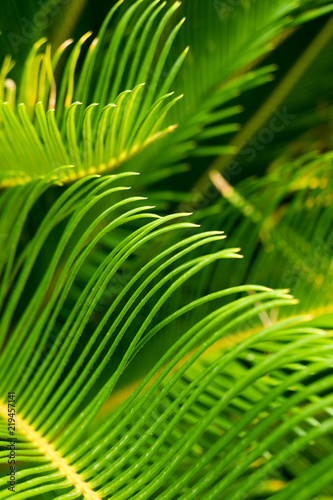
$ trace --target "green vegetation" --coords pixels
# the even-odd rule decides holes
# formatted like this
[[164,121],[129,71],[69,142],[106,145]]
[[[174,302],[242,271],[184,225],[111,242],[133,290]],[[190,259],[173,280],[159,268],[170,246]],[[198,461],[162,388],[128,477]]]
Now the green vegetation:
[[0,499],[21,500],[102,500],[329,500],[333,498],[333,346],[332,133],[333,87],[333,3],[322,0],[182,0],[115,0],[4,1],[1,10],[0,136]]

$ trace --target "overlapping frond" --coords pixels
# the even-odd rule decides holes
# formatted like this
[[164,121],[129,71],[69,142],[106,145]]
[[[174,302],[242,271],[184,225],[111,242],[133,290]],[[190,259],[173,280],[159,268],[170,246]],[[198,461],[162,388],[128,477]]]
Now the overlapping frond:
[[[26,464],[18,471],[15,492],[8,491],[6,480],[1,479],[0,498],[28,499],[48,494],[53,498],[85,498],[94,500],[108,498],[193,498],[205,491],[205,498],[219,498],[222,493],[237,499],[243,490],[265,486],[276,463],[284,463],[293,458],[297,472],[305,470],[302,463],[298,464],[298,450],[316,441],[316,460],[302,477],[305,483],[322,459],[326,471],[332,459],[330,447],[328,458],[322,452],[320,439],[332,430],[331,395],[325,394],[332,380],[329,371],[332,343],[323,331],[308,327],[301,320],[288,320],[264,329],[260,327],[260,313],[294,303],[286,291],[248,285],[225,289],[187,301],[175,294],[217,260],[239,258],[238,249],[221,248],[222,233],[213,231],[182,237],[184,229],[196,226],[180,220],[185,214],[158,217],[137,197],[117,196],[127,189],[118,183],[131,173],[105,177],[87,176],[66,189],[49,208],[24,247],[20,244],[35,205],[53,183],[52,177],[9,189],[3,196],[2,229],[9,236],[2,241],[1,296],[1,428],[5,427],[7,387],[18,395],[16,422],[17,429],[16,458]],[[93,422],[124,373],[155,338],[176,331],[177,335],[168,347],[160,349],[147,365],[143,378],[129,398],[96,427]],[[163,251],[152,256],[148,253],[145,265],[137,268],[103,312],[95,326],[91,327],[96,307],[123,265],[168,233],[179,233],[179,237]],[[81,290],[68,315],[60,315],[75,287],[77,276],[100,241],[121,227],[134,225],[131,234],[125,236],[90,274],[90,279]],[[208,305],[214,306],[197,321],[193,321],[192,312]],[[315,488],[318,493],[328,486],[328,475],[323,475]],[[292,440],[293,446],[283,451],[279,445],[282,438]],[[281,493],[285,499],[294,486],[292,481]],[[319,382],[311,378],[313,371],[324,374]],[[9,234],[12,218],[16,219],[15,231]],[[31,278],[35,281],[32,291],[26,295]],[[44,273],[33,272],[42,262]],[[215,242],[221,247],[212,253],[210,249]],[[184,329],[186,316],[192,319]],[[2,447],[9,441],[3,436]],[[1,454],[7,461],[8,451]]]
[[[332,325],[333,300],[332,277],[332,220],[330,208],[332,201],[332,152],[320,153],[312,149],[317,143],[304,142],[304,151],[300,150],[302,142],[308,138],[307,136],[300,140],[294,156],[292,148],[271,164],[268,174],[260,179],[250,177],[233,186],[231,176],[227,178],[217,172],[212,174],[211,179],[215,186],[215,196],[223,197],[214,208],[214,228],[216,223],[226,231],[232,241],[243,241],[242,251],[246,257],[237,270],[226,282],[230,286],[235,281],[245,282],[254,278],[261,283],[269,283],[274,287],[290,287],[300,300],[299,312],[311,314],[321,323],[320,316],[327,314],[331,316],[326,325]],[[211,219],[205,217],[204,227],[209,228]],[[200,221],[205,211],[196,213]],[[221,267],[219,272],[227,276]]]
[[[178,112],[171,113],[172,122],[180,124],[179,130],[147,155],[143,155],[136,166],[136,170],[147,171],[147,177],[159,178],[171,171],[183,170],[182,164],[187,156],[216,156],[235,153],[236,149],[222,142],[216,145],[216,138],[231,134],[238,130],[237,115],[242,108],[231,101],[241,92],[269,81],[274,65],[252,70],[251,66],[268,53],[279,39],[299,24],[329,11],[332,7],[330,2],[324,2],[316,9],[309,9],[311,2],[303,2],[299,5],[283,1],[274,3],[261,0],[249,8],[239,5],[221,16],[219,2],[203,6],[196,2],[185,2],[182,9],[192,25],[197,26],[195,37],[186,30],[181,30],[187,41],[179,55],[168,56],[185,18],[174,19],[181,4],[140,0],[125,7],[121,18],[115,17],[123,2],[117,2],[105,20],[97,36],[85,50],[91,32],[82,36],[68,56],[60,77],[54,78],[54,72],[68,51],[71,40],[63,43],[52,56],[50,46],[43,50],[45,39],[36,43],[27,60],[22,80],[16,84],[6,77],[10,68],[10,60],[6,58],[1,75],[0,86],[1,98],[13,107],[16,126],[23,128],[11,133],[2,125],[2,176],[4,184],[10,184],[48,173],[60,166],[72,166],[68,179],[78,178],[86,173],[109,171],[172,129],[161,125],[171,104],[163,100],[173,87],[186,97]],[[11,147],[17,133],[23,134],[26,141],[35,143],[38,139],[37,150],[43,150],[42,156],[34,150],[27,158],[17,157]],[[137,133],[140,125],[144,126],[147,142],[139,134],[140,140],[135,141],[133,126]],[[146,128],[145,119],[152,114],[157,126],[152,129]],[[34,128],[22,117],[26,111],[15,111],[16,104],[25,108]],[[188,49],[191,44],[191,54],[183,71],[178,75]],[[132,90],[132,105],[127,104],[129,89]],[[103,154],[94,145],[104,142]],[[109,123],[113,115],[117,115],[116,125]],[[139,85],[144,83],[146,88],[136,94]],[[40,118],[38,122],[35,107],[38,102]],[[110,132],[108,140],[102,136],[105,129]],[[41,116],[43,110],[56,118]],[[111,104],[116,104],[119,109],[110,111]],[[110,41],[109,30],[116,24]],[[258,36],[253,36],[254,25]],[[80,55],[84,48],[85,60]],[[155,172],[158,164],[161,173]],[[206,31],[208,22],[210,30]]]
[[[165,3],[139,0],[130,7],[120,19],[111,38],[109,32],[111,22],[122,1],[117,2],[105,20],[98,35],[90,44],[82,61],[80,55],[92,33],[83,35],[68,55],[60,77],[55,77],[55,73],[73,40],[65,41],[52,56],[51,49],[44,38],[35,43],[27,59],[21,81],[17,84],[7,76],[13,66],[10,57],[5,59],[0,75],[1,177],[3,185],[20,182],[50,173],[60,167],[72,167],[61,170],[62,180],[73,180],[87,174],[107,171],[122,163],[143,148],[173,130],[174,126],[163,128],[163,122],[168,111],[178,99],[170,99],[169,90],[187,51],[183,52],[171,68],[162,86],[158,85],[170,50],[183,20],[168,34],[168,22],[179,6],[178,2],[166,8]],[[134,23],[130,37],[125,36],[129,22]],[[163,51],[157,55],[157,48],[166,35]],[[20,149],[16,146],[18,141],[22,144]]]
[[[7,467],[11,446],[18,464],[13,487],[5,474],[0,480],[0,499],[192,500],[327,500],[333,496],[331,476],[333,461],[332,331],[333,327],[332,178],[331,129],[326,124],[325,137],[302,109],[304,101],[329,86],[316,86],[308,70],[300,95],[290,94],[288,112],[301,115],[293,131],[294,143],[256,151],[255,146],[242,148],[243,162],[236,163],[237,172],[211,170],[208,195],[194,200],[189,191],[193,179],[187,180],[177,191],[151,185],[186,169],[187,157],[208,167],[210,157],[236,154],[238,147],[226,140],[239,129],[236,118],[242,109],[234,97],[271,80],[275,65],[257,66],[266,55],[301,24],[333,11],[332,3],[325,0],[292,2],[263,0],[235,2],[201,1],[120,0],[116,2],[93,40],[88,32],[70,49],[71,40],[65,42],[54,52],[43,38],[33,46],[19,81],[10,78],[14,62],[7,56],[0,71],[0,184],[7,187],[0,195],[0,468]],[[331,20],[308,47],[309,61],[322,70],[329,59]],[[182,203],[180,212],[162,216],[139,195],[137,187],[164,208],[164,200]],[[13,446],[8,426],[8,391],[16,396]],[[256,179],[243,170],[247,155],[259,159]],[[293,87],[282,80],[283,100]],[[268,106],[257,123],[264,123],[272,110]],[[181,30],[186,15],[190,25]],[[112,175],[109,171],[127,162]],[[130,197],[128,184],[136,190]]]

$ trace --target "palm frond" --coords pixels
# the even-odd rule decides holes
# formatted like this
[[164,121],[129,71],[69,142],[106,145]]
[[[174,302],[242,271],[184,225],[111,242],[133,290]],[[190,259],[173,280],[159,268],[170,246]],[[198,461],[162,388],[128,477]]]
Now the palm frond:
[[[254,88],[267,84],[274,79],[273,74],[277,68],[275,64],[260,64],[281,42],[298,28],[301,24],[333,10],[331,2],[321,2],[317,9],[313,8],[312,2],[303,1],[299,4],[283,1],[273,3],[265,0],[261,0],[250,4],[239,2],[228,9],[228,2],[183,2],[182,11],[188,21],[180,32],[180,38],[184,45],[189,43],[190,51],[174,83],[174,91],[184,93],[184,99],[171,112],[170,117],[178,126],[174,134],[146,152],[136,160],[135,168],[144,174],[142,178],[148,184],[152,178],[152,171],[155,170],[157,180],[185,170],[184,163],[190,161],[200,163],[200,158],[214,158],[219,157],[225,160],[238,152],[240,144],[233,144],[230,139],[239,129],[239,114],[243,108],[239,103],[239,96]],[[202,190],[209,178],[205,175],[204,180],[197,188]],[[328,41],[332,30],[327,25],[326,36]],[[269,106],[270,113],[274,112],[274,106]],[[148,162],[150,166],[149,171],[144,167]],[[207,174],[207,168],[200,174]],[[221,16],[220,8],[225,11]],[[174,167],[179,164],[179,171]],[[302,103],[304,109],[305,99]],[[134,168],[130,162],[129,167]]]
[[[3,253],[6,257],[2,267],[2,303],[5,307],[1,320],[1,417],[6,418],[6,397],[9,387],[21,397],[16,418],[18,438],[16,445],[17,458],[29,464],[19,472],[15,494],[5,488],[0,494],[0,498],[32,498],[54,491],[54,498],[173,498],[177,495],[187,499],[204,490],[207,498],[218,498],[225,491],[232,499],[250,487],[261,485],[276,461],[297,455],[297,450],[332,430],[332,420],[329,408],[332,397],[324,395],[332,380],[329,375],[311,383],[311,373],[325,371],[330,365],[331,342],[327,335],[296,320],[288,320],[246,335],[264,311],[294,303],[284,290],[276,291],[258,286],[240,286],[201,296],[190,302],[175,300],[175,294],[192,278],[219,260],[239,257],[236,249],[220,249],[213,253],[195,255],[198,250],[219,242],[225,237],[218,232],[197,233],[174,243],[136,270],[103,315],[95,329],[88,335],[89,323],[98,302],[118,270],[139,251],[166,233],[181,232],[194,224],[176,221],[186,213],[157,218],[137,197],[122,197],[120,201],[112,202],[125,188],[118,183],[126,174],[109,177],[86,177],[66,189],[46,213],[35,234],[23,249],[19,245],[27,218],[36,202],[53,183],[52,177],[7,190],[6,208],[1,219],[4,232],[10,228],[10,215],[19,219]],[[169,347],[161,350],[131,396],[92,433],[90,425],[116,387],[121,376],[154,338],[175,328],[178,336]],[[60,313],[88,256],[105,236],[122,225],[131,225],[135,221],[140,225],[122,240],[94,271],[65,320]],[[31,271],[47,256],[46,267],[29,298],[22,295],[30,280],[37,275]],[[184,329],[183,317],[213,302],[214,310]],[[292,451],[273,450],[284,435],[295,442]],[[51,237],[64,222],[62,236],[54,247]],[[320,491],[329,483],[325,474],[315,487]],[[142,310],[149,311],[138,329],[137,322]],[[313,423],[323,414],[325,424],[319,428]],[[260,459],[264,460],[253,472],[251,464]],[[290,386],[296,392],[293,398],[287,396]],[[237,336],[238,328],[244,329],[242,339]],[[117,345],[122,345],[123,353],[117,354]],[[293,488],[292,484],[285,489],[285,496]],[[272,459],[268,460],[267,450],[271,450]],[[108,210],[102,207],[108,199]],[[250,369],[242,363],[250,361]],[[294,418],[286,418],[291,410]],[[89,224],[89,214],[95,215]]]
[[[226,281],[230,287],[234,281],[245,282],[254,278],[261,283],[269,283],[275,287],[290,287],[300,301],[298,313],[313,314],[319,324],[321,315],[332,314],[332,223],[330,212],[332,185],[331,181],[332,151],[320,155],[306,142],[307,151],[299,158],[287,152],[273,162],[267,175],[260,179],[248,178],[233,187],[224,176],[216,172],[211,175],[219,196],[224,197],[215,208],[215,220],[214,226],[223,227],[228,234],[231,242],[241,237],[244,242],[242,250],[246,258],[238,267],[238,271]],[[208,229],[210,224],[206,218],[204,227]],[[204,215],[197,212],[198,220]],[[242,238],[242,234],[249,234],[248,238]],[[327,324],[333,324],[331,319]]]
[[[330,108],[332,97],[328,82],[314,83],[319,70],[331,74],[332,19],[326,24],[316,18],[330,14],[333,4],[327,0],[217,2],[140,0],[115,1],[94,39],[88,32],[75,43],[70,39],[55,50],[44,37],[35,43],[19,72],[8,55],[0,71],[0,184],[0,240],[0,471],[0,499],[64,500],[69,499],[112,500],[329,500],[333,495],[331,472],[333,463],[332,356],[333,301],[332,290],[332,150]],[[272,93],[239,133],[239,114],[250,98],[255,100],[276,69],[271,52],[281,61],[294,39],[286,40],[308,21],[313,31],[310,43],[295,64],[285,64]],[[266,124],[278,104],[298,118],[278,136],[273,148],[256,148],[246,140]],[[210,172],[206,190],[190,191],[203,172]],[[237,153],[236,171],[219,170]],[[15,482],[7,472],[11,456],[16,459]],[[175,174],[187,171],[189,158],[194,169],[176,184]],[[255,169],[248,171],[248,154],[256,161]],[[249,119],[255,106],[251,103],[242,121]],[[272,132],[264,128],[257,133],[264,139]],[[68,12],[84,3],[75,1],[68,5]],[[29,1],[25,8],[33,13],[36,6]],[[295,84],[303,78],[303,86],[298,93]]]
[[[72,167],[61,170],[61,181],[73,180],[87,174],[107,171],[122,163],[148,145],[174,130],[174,126],[162,127],[167,111],[177,102],[178,98],[171,100],[168,90],[185,56],[186,50],[176,62],[161,92],[156,86],[169,52],[182,22],[171,31],[154,69],[150,70],[161,36],[165,34],[167,23],[178,7],[178,3],[171,6],[156,26],[161,11],[165,5],[158,2],[149,2],[136,23],[119,61],[119,51],[127,25],[143,4],[141,0],[133,5],[121,18],[110,43],[108,32],[109,25],[122,0],[116,4],[107,17],[97,37],[91,42],[82,65],[81,72],[77,71],[78,60],[83,46],[92,33],[88,33],[80,38],[69,55],[58,87],[54,75],[61,57],[72,41],[64,42],[52,56],[50,44],[45,47],[46,39],[36,42],[25,64],[25,69],[17,90],[15,82],[7,78],[12,66],[9,58],[5,59],[1,73],[0,88],[1,138],[1,176],[3,185],[20,182],[53,172],[56,177],[58,167]],[[130,61],[135,42],[140,47],[134,59]],[[124,82],[124,69],[129,73],[128,81]],[[21,152],[16,147],[18,138],[22,144]],[[91,90],[92,79],[96,79],[95,90]],[[150,35],[154,29],[154,36],[149,40]],[[142,87],[146,81],[149,86]]]

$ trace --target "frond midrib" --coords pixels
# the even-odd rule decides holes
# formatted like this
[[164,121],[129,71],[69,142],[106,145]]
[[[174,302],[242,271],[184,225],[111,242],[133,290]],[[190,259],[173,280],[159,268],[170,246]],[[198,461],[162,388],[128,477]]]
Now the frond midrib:
[[[73,485],[82,495],[86,500],[102,500],[101,496],[91,488],[89,484],[83,479],[81,475],[77,473],[74,467],[70,465],[62,455],[42,436],[29,424],[21,417],[16,412],[15,417],[15,424],[22,435],[33,444],[36,449],[40,450],[43,454]],[[7,411],[7,405],[0,400],[0,414],[6,422],[8,416]]]

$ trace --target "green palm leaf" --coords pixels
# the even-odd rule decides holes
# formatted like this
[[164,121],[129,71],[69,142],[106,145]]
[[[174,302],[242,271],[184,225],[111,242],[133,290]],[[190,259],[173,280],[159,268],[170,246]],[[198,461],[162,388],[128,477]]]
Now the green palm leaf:
[[[333,494],[331,475],[333,461],[332,358],[332,168],[330,58],[332,20],[319,21],[333,10],[329,1],[271,2],[264,0],[232,2],[129,0],[112,2],[95,39],[89,33],[55,47],[43,38],[34,44],[24,63],[15,67],[11,57],[6,55],[0,71],[0,466],[0,499],[221,500],[329,500]],[[273,87],[273,93],[250,115],[261,99],[259,87],[271,81],[275,56],[281,61],[298,35],[302,41],[304,22],[314,31],[308,46]],[[266,146],[253,151],[256,135],[263,137],[275,106],[281,106],[298,117]],[[69,13],[62,27],[55,16],[49,33],[52,40],[60,38],[79,17],[84,2],[74,0],[62,11]],[[242,130],[237,122],[244,104],[247,123]],[[30,2],[21,11],[33,15],[37,7]]]
[[[232,349],[237,337],[233,336],[240,325],[252,325],[260,312],[290,303],[290,297],[283,292],[248,285],[220,291],[183,305],[173,303],[173,314],[163,314],[164,305],[172,299],[174,292],[199,272],[218,260],[237,257],[235,250],[227,249],[181,261],[191,252],[224,237],[219,232],[200,233],[178,242],[151,260],[134,275],[108,309],[91,336],[87,336],[90,317],[99,299],[119,268],[144,245],[166,233],[185,229],[193,224],[175,221],[180,215],[158,218],[148,212],[138,198],[124,198],[104,211],[85,228],[63,263],[61,257],[83,219],[106,198],[110,199],[124,188],[117,185],[123,175],[107,178],[85,178],[64,192],[46,214],[37,232],[23,253],[11,243],[3,269],[3,298],[6,308],[2,316],[1,415],[6,418],[6,395],[8,388],[20,395],[20,412],[15,416],[18,433],[17,458],[31,464],[20,471],[20,483],[15,490],[14,498],[32,498],[45,492],[56,491],[59,497],[112,498],[173,498],[176,493],[191,499],[195,480],[200,491],[210,488],[208,497],[217,498],[221,491],[231,492],[235,478],[230,467],[238,446],[247,450],[247,442],[253,446],[253,437],[279,423],[278,416],[295,407],[295,418],[286,420],[275,432],[276,440],[287,433],[294,434],[308,414],[312,417],[329,407],[329,398],[310,399],[307,412],[298,410],[294,405],[312,393],[311,384],[295,396],[295,404],[284,395],[289,385],[299,384],[313,372],[306,363],[308,358],[325,370],[329,365],[330,340],[323,333],[290,320],[246,337]],[[182,318],[195,309],[247,291],[256,294],[225,302],[179,335],[176,341],[157,356],[152,366],[129,398],[92,433],[87,430],[114,389],[122,374],[160,332],[182,327]],[[140,222],[139,228],[119,243],[93,274],[64,324],[60,314],[77,275],[89,254],[102,238],[120,225],[130,224],[135,220]],[[12,198],[26,194],[21,220],[21,231],[34,199],[49,187],[50,182],[39,181],[11,189]],[[22,310],[22,293],[32,270],[46,251],[48,255],[48,264],[43,277]],[[275,407],[278,400],[280,406],[250,432],[245,442],[240,431],[258,419],[258,408]],[[63,236],[51,253],[47,241],[62,221],[67,221]],[[262,445],[244,462],[245,472],[251,463],[261,457],[267,446]],[[147,303],[150,311],[140,328],[136,328],[138,315]],[[229,413],[235,404],[240,428],[236,434],[231,423],[236,416]],[[304,370],[295,369],[295,375],[286,377],[288,368],[304,362]],[[117,357],[117,345],[126,336],[124,355]],[[242,367],[242,359],[252,359],[253,369]],[[254,476],[264,476],[269,467],[263,465]],[[242,478],[244,485],[255,482],[251,474]],[[95,229],[103,219],[104,229],[96,233]],[[220,398],[213,387],[225,388]],[[12,493],[4,489],[0,497],[8,498]],[[209,458],[210,467],[203,477],[202,472]],[[325,378],[320,382],[323,392],[328,385]],[[276,443],[269,433],[266,441]],[[230,472],[222,475],[224,464]],[[212,447],[213,436],[220,437]],[[249,396],[243,392],[249,385]],[[263,353],[273,351],[268,358]],[[222,443],[234,443],[225,448]],[[215,349],[208,355],[211,345]]]
[[[25,69],[17,91],[15,82],[6,77],[12,67],[11,60],[6,58],[1,72],[0,85],[1,153],[2,185],[10,185],[53,172],[62,181],[77,179],[87,174],[103,172],[114,168],[148,145],[173,130],[174,126],[162,128],[166,113],[176,102],[178,98],[171,100],[168,90],[185,55],[183,54],[171,72],[162,93],[157,90],[154,81],[158,80],[175,37],[182,22],[171,31],[154,72],[149,71],[160,39],[164,32],[168,21],[179,5],[175,4],[169,8],[161,19],[153,38],[147,44],[147,38],[153,28],[152,21],[160,15],[161,6],[155,1],[148,5],[137,22],[119,63],[114,77],[115,63],[127,24],[142,4],[141,0],[131,7],[121,19],[109,44],[107,28],[122,1],[117,3],[106,19],[97,37],[91,42],[79,75],[75,74],[82,47],[92,34],[88,33],[78,41],[67,60],[58,90],[54,74],[62,55],[72,41],[64,42],[52,56],[50,45],[41,51],[47,40],[42,39],[35,44],[25,64]],[[128,66],[134,42],[142,46],[131,65],[130,77],[125,88],[121,88],[124,71]],[[91,93],[90,86],[93,76],[96,80],[95,92]],[[19,151],[16,146],[18,137],[23,146]],[[150,14],[150,22],[143,28],[143,23]],[[147,80],[149,84],[145,92],[143,85]],[[104,53],[106,42],[109,46],[105,56]]]

